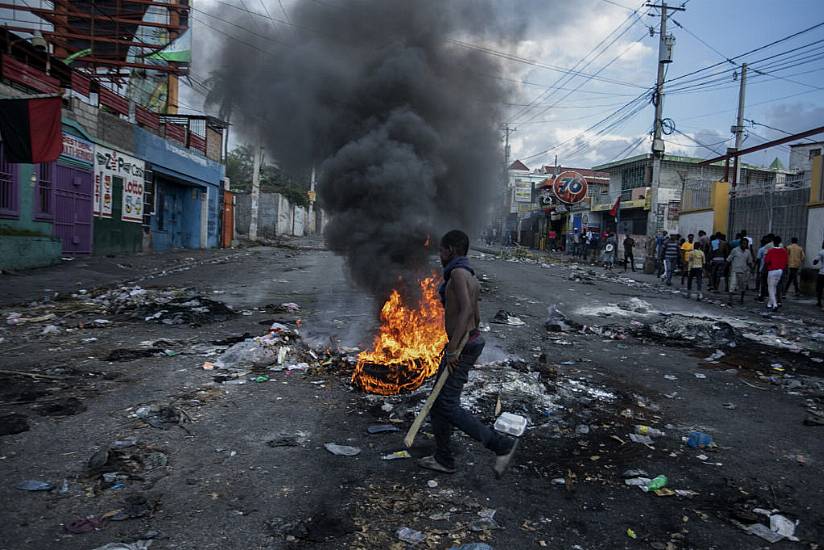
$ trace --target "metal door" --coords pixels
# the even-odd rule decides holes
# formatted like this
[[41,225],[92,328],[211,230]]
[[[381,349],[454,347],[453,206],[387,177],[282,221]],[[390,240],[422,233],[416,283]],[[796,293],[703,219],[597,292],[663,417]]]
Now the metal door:
[[91,172],[67,166],[56,165],[54,234],[62,240],[62,253],[69,255],[92,254],[92,209],[93,189]]

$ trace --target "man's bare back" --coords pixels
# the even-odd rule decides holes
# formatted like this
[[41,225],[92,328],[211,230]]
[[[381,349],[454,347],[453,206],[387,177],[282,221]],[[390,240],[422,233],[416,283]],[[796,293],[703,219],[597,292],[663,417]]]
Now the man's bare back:
[[480,321],[479,301],[480,297],[480,284],[473,274],[465,269],[455,269],[452,273],[446,288],[445,321],[445,326],[449,341],[447,348],[448,352],[456,351],[461,340],[466,333],[478,328]]

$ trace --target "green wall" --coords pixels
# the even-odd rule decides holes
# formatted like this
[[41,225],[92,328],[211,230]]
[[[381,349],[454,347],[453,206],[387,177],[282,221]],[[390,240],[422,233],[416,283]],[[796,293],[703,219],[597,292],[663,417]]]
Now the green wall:
[[50,222],[34,221],[33,216],[33,191],[31,179],[34,171],[34,166],[30,164],[18,164],[18,219],[0,219],[0,269],[24,269],[51,265],[59,262],[62,249],[60,240],[52,237],[53,226]]
[[0,235],[0,269],[13,270],[49,266],[60,262],[62,246],[60,240],[49,237],[16,236]]
[[112,218],[94,217],[94,232],[93,255],[131,254],[141,252],[143,240],[142,224],[121,221],[122,207],[122,183],[114,182],[112,186]]

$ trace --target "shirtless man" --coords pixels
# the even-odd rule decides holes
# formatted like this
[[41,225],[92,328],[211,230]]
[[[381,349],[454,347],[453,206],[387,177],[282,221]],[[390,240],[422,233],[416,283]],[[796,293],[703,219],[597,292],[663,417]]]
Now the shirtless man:
[[[460,231],[454,230],[445,234],[441,240],[440,251],[444,280],[439,289],[445,309],[445,325],[448,341],[438,375],[446,368],[450,374],[432,408],[430,418],[436,444],[435,455],[422,458],[417,462],[421,467],[444,473],[456,472],[454,458],[450,448],[450,438],[454,426],[483,444],[497,455],[494,468],[496,476],[500,477],[508,466],[516,448],[517,440],[501,434],[484,424],[460,406],[461,392],[468,379],[468,373],[484,349],[484,341],[479,332],[480,314],[479,304],[480,286],[466,256],[469,244],[468,236]],[[461,347],[465,335],[467,335],[466,344]]]

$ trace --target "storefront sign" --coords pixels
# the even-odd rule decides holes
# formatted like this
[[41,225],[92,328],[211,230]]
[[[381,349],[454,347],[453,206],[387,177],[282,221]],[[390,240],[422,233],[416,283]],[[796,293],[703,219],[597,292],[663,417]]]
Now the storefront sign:
[[553,183],[553,191],[560,201],[569,204],[574,204],[583,200],[587,193],[588,185],[586,180],[580,173],[573,171],[563,171],[555,179]]
[[514,202],[531,203],[532,201],[532,182],[528,180],[516,180],[514,184]]
[[95,215],[107,218],[112,217],[113,190],[116,185],[122,189],[122,205],[121,220],[129,222],[142,223],[143,219],[144,196],[144,173],[145,165],[143,161],[104,147],[95,146]]
[[78,137],[64,132],[62,135],[63,149],[61,155],[68,158],[91,164],[94,162],[94,147],[92,143]]

